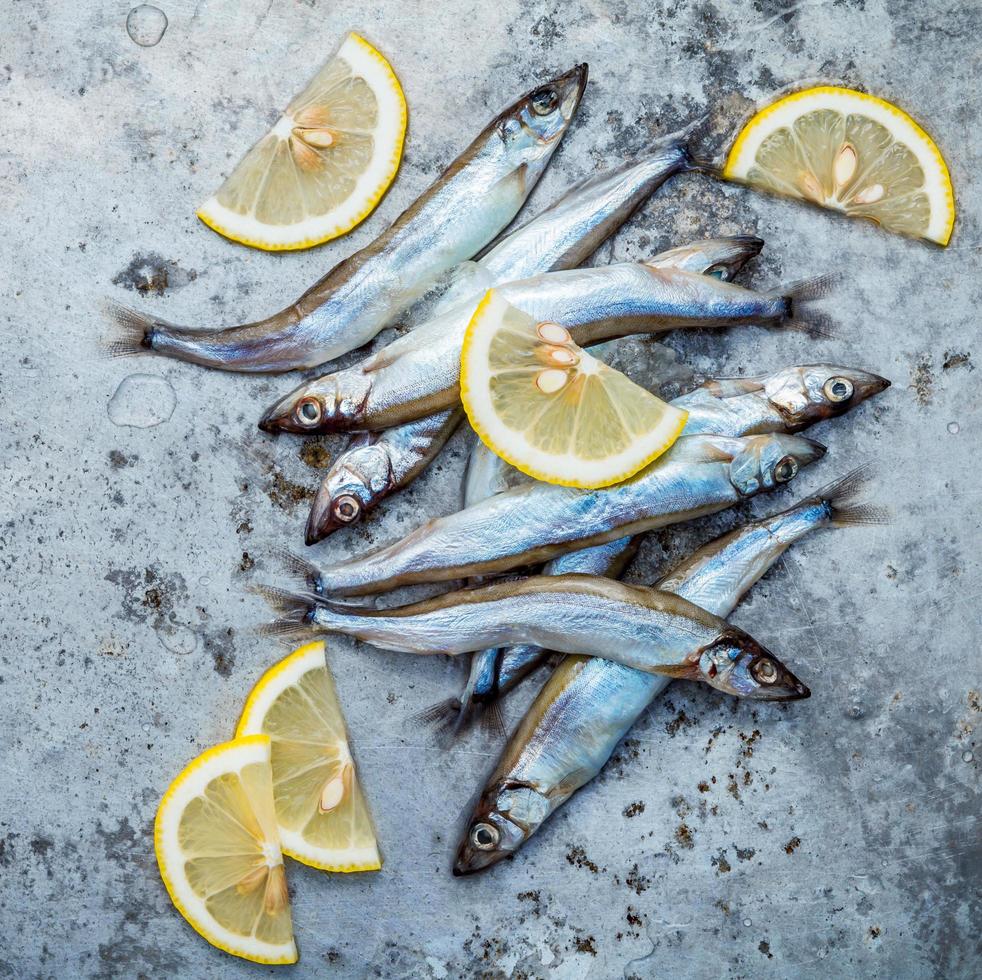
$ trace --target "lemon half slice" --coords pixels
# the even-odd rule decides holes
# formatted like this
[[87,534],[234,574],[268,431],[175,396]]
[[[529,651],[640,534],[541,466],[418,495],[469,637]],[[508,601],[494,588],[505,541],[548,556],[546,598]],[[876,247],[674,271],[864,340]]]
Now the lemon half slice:
[[834,87],[817,87],[784,97],[756,114],[737,137],[724,169],[725,177],[845,213],[874,220],[887,229],[944,245],[949,242],[955,217],[954,196],[948,168],[937,146],[909,115],[886,101],[857,91]]
[[155,826],[155,850],[162,878],[176,907],[198,933],[214,945],[230,953],[260,963],[281,964],[297,961],[286,880],[274,810],[269,739],[258,735],[218,745],[191,762],[170,786],[158,809]]
[[356,34],[349,34],[337,53],[293,101],[271,131],[250,149],[223,185],[196,213],[212,229],[237,242],[267,250],[302,249],[339,237],[361,222],[376,206],[395,177],[400,162],[407,122],[407,107],[399,81],[388,62],[375,48]]
[[488,291],[473,315],[463,340],[461,368],[461,397],[471,425],[491,450],[526,474],[550,483],[594,489],[625,480],[666,451],[681,433],[688,414],[669,405],[574,344],[567,330],[558,323],[540,322],[508,303],[498,291]]
[[324,642],[314,642],[300,648],[270,669],[259,680],[246,702],[236,735],[240,737],[260,732],[272,740],[272,773],[276,815],[284,853],[304,863],[324,870],[346,872],[377,870],[382,866],[371,819],[356,773],[348,743],[345,724],[332,677],[326,664]]

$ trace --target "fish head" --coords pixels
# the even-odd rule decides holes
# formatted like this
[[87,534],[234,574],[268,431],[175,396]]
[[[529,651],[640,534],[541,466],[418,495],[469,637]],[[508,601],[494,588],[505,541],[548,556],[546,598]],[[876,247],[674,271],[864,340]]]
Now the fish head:
[[786,421],[788,431],[794,432],[826,419],[844,414],[867,399],[883,391],[890,386],[890,381],[877,375],[858,369],[826,364],[813,364],[789,367],[760,379],[762,394]]
[[724,693],[743,698],[762,700],[793,700],[810,697],[810,691],[781,661],[746,633],[731,627],[714,642],[699,652],[699,668],[701,679]]
[[312,505],[306,529],[306,543],[311,546],[340,528],[354,524],[363,518],[393,486],[394,478],[390,457],[383,447],[373,444],[357,446],[344,452],[334,462],[317,492]]
[[492,781],[485,790],[472,813],[458,847],[453,868],[453,876],[465,876],[485,869],[517,852],[553,809],[548,799],[532,786],[511,780]]
[[341,395],[330,374],[302,384],[268,408],[259,421],[259,428],[270,433],[287,432],[299,434],[313,434],[349,430],[357,427],[353,423],[363,409],[364,401]]
[[588,65],[580,64],[564,74],[533,89],[501,114],[495,122],[508,157],[515,169],[524,167],[527,183],[530,187],[538,179],[569,126],[578,107],[587,81]]
[[782,433],[774,433],[763,435],[745,437],[739,440],[742,446],[729,464],[731,482],[742,496],[751,496],[764,490],[770,490],[788,483],[797,475],[801,468],[822,458],[827,450],[822,444],[802,436]]
[[644,264],[654,268],[674,268],[693,273],[713,276],[724,281],[732,281],[749,260],[759,254],[764,245],[764,240],[751,236],[732,236],[727,238],[711,239],[690,243],[659,254]]

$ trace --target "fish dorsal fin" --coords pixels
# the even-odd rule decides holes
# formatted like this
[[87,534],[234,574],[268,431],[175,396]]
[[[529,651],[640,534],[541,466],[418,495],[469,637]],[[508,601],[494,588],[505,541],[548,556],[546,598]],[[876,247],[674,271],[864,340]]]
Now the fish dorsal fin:
[[765,378],[708,378],[699,387],[717,398],[728,398],[764,390],[765,384]]
[[686,437],[683,429],[683,435],[672,448],[673,458],[681,458],[687,461],[696,462],[715,462],[730,463],[736,454],[742,448],[738,440],[725,437],[700,434]]

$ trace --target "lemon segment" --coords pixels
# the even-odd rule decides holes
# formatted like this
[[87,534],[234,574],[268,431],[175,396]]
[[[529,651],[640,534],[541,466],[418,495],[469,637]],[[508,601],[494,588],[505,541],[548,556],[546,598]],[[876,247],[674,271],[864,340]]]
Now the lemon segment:
[[219,745],[198,756],[172,783],[158,808],[155,825],[155,850],[160,872],[174,905],[201,936],[223,951],[260,963],[281,964],[297,962],[297,951],[293,936],[289,898],[274,809],[270,739],[255,735]]
[[299,648],[265,673],[248,697],[237,731],[237,738],[258,733],[270,738],[273,792],[277,822],[284,853],[304,863],[327,871],[348,872],[377,870],[382,866],[370,813],[358,780],[347,738],[346,727],[333,680],[325,661],[325,643],[317,641]]
[[788,95],[757,113],[742,130],[730,151],[723,173],[725,177],[857,217],[870,219],[892,231],[946,245],[951,237],[955,216],[954,196],[948,168],[936,144],[910,116],[887,101],[853,90],[834,87],[819,87]]
[[524,473],[550,483],[593,489],[625,480],[666,451],[680,435],[688,414],[672,407],[577,346],[561,324],[540,322],[510,304],[497,290],[489,290],[477,308],[464,335],[461,366],[461,397],[471,424],[487,447]]
[[395,177],[401,158],[407,122],[407,107],[399,81],[388,62],[375,48],[356,34],[349,34],[336,54],[292,102],[272,129],[249,150],[220,189],[199,208],[197,215],[207,225],[233,241],[271,251],[307,248],[340,236],[362,221],[376,206]]

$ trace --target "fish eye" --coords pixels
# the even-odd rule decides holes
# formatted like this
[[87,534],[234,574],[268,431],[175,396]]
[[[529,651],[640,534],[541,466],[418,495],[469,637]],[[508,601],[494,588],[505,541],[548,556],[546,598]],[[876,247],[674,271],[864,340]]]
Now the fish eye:
[[343,523],[350,523],[354,521],[360,516],[361,504],[357,498],[350,494],[343,494],[332,504],[332,510],[335,518]]
[[777,679],[778,675],[778,671],[774,662],[767,658],[761,658],[754,663],[751,668],[751,672],[756,680],[765,685],[772,685]]
[[798,471],[798,462],[791,456],[786,456],[779,461],[774,470],[774,477],[777,482],[782,483],[786,483],[795,477]]
[[469,835],[471,844],[476,848],[480,850],[490,850],[496,847],[500,840],[500,833],[496,827],[490,824],[481,822],[474,825],[471,830]]
[[306,426],[314,426],[321,420],[322,412],[320,401],[314,397],[306,397],[299,402],[295,410],[295,415],[299,424]]
[[851,398],[854,392],[854,385],[849,379],[841,377],[832,377],[826,381],[823,387],[823,392],[830,401],[834,403],[841,403]]
[[546,115],[555,110],[559,103],[559,95],[554,89],[548,88],[536,91],[531,97],[531,107],[536,114],[541,116]]

